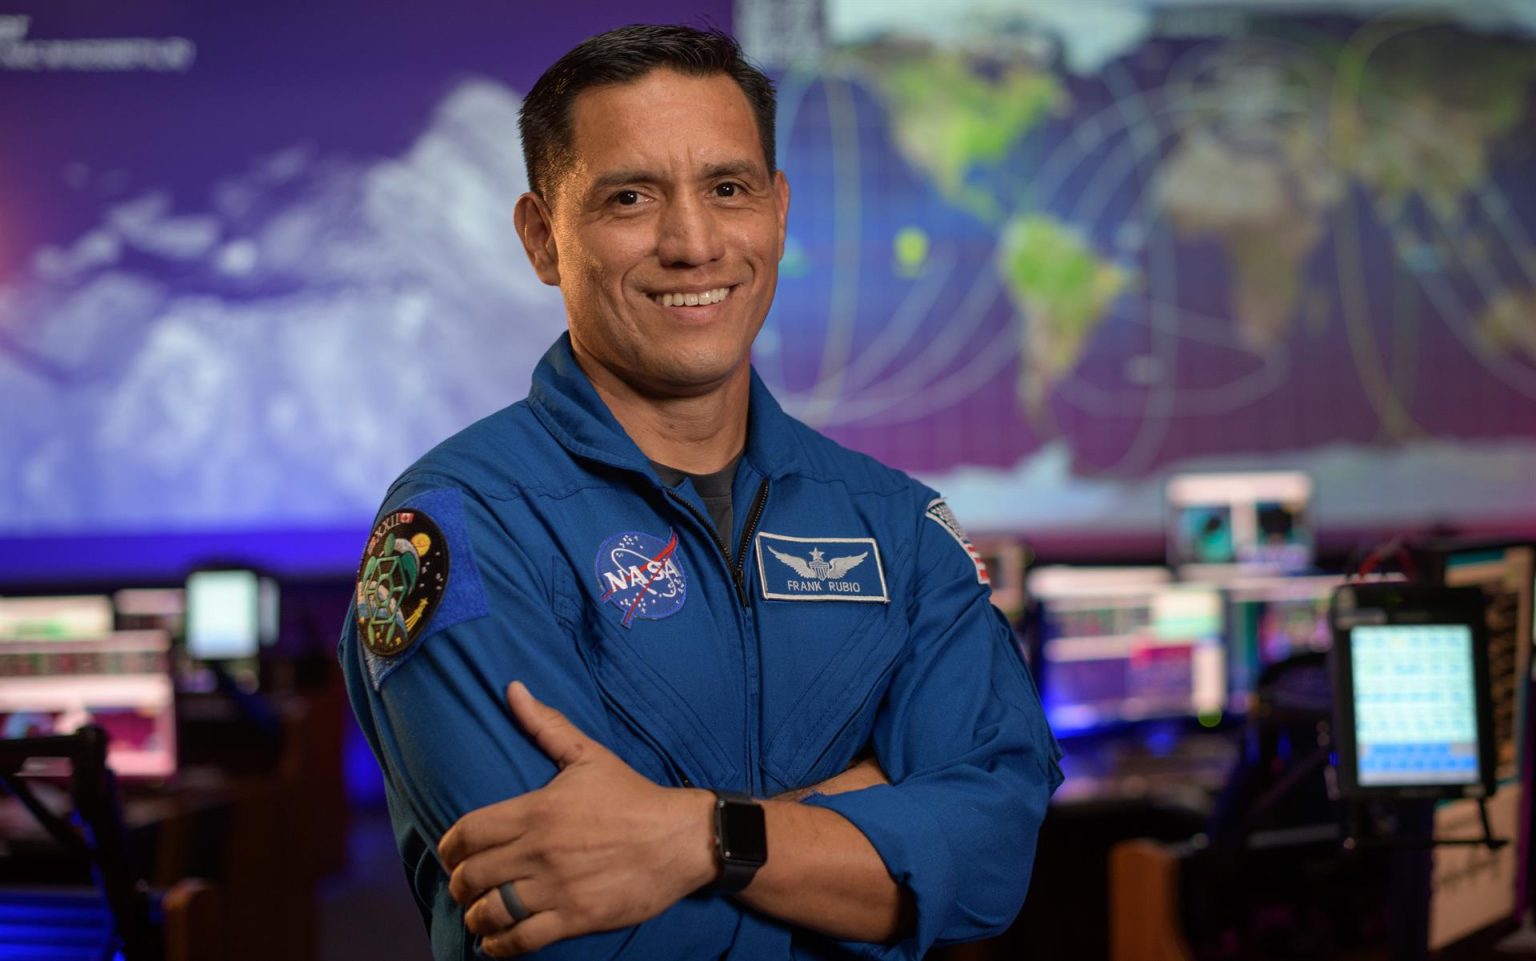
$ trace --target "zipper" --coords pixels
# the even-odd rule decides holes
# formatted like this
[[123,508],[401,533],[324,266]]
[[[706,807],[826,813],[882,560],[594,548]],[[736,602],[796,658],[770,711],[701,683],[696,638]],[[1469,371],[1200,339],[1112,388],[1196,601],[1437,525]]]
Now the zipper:
[[750,597],[746,585],[744,572],[747,548],[765,511],[770,485],[769,479],[765,477],[755,497],[734,563],[724,537],[717,531],[712,521],[674,490],[667,488],[665,493],[691,515],[708,531],[731,575],[743,611],[738,616],[738,627],[742,634],[742,656],[748,669],[743,679],[748,718],[744,767],[748,794],[756,790],[758,781],[753,760],[757,749],[755,731],[761,717],[755,687],[760,682],[750,639],[747,635],[743,618],[751,618]]
[[713,523],[697,508],[670,488],[665,492],[708,530],[733,580],[741,607],[738,617],[738,629],[741,633],[742,653],[746,670],[743,678],[747,716],[744,770],[749,794],[757,790],[758,780],[754,762],[757,748],[756,725],[761,722],[756,687],[760,682],[752,641],[746,630],[746,619],[751,619],[750,600],[744,574],[748,546],[765,511],[770,485],[766,476],[760,485],[744,528],[739,549],[733,563],[725,538],[716,530]]
[[727,563],[740,603],[746,608],[750,602],[744,575],[746,552],[756,528],[765,510],[770,484],[769,479],[765,478],[759,487],[749,517],[749,522],[744,528],[740,546],[733,563],[729,547],[710,519],[701,511],[675,491],[669,488],[665,490],[668,497],[694,517],[709,533],[721,556]]
[[748,549],[753,536],[765,510],[770,484],[769,479],[765,477],[760,486],[743,532],[732,573],[743,606],[749,605],[749,596],[745,584],[744,571]]

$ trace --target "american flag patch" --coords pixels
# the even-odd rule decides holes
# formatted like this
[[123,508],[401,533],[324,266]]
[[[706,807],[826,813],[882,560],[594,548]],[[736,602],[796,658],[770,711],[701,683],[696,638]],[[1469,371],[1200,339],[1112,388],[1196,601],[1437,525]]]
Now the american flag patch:
[[927,505],[925,515],[945,529],[965,551],[974,564],[979,584],[989,586],[991,582],[983,559],[972,543],[952,510],[943,498],[937,498]]

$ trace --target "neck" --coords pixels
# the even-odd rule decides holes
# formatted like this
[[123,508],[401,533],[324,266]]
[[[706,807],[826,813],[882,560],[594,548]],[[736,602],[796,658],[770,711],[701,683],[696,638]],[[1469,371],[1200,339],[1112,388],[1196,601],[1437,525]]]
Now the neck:
[[745,447],[750,390],[750,368],[745,363],[718,386],[700,394],[660,395],[642,392],[590,359],[577,353],[577,360],[597,392],[627,434],[648,459],[690,474],[709,474],[723,469]]

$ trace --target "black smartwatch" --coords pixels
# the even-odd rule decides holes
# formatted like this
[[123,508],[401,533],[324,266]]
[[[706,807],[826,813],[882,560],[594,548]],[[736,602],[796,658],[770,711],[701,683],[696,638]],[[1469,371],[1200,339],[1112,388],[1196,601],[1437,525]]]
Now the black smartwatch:
[[733,893],[744,889],[767,860],[767,844],[764,812],[760,804],[745,794],[716,791],[714,825],[716,848],[723,872],[713,887],[717,891]]

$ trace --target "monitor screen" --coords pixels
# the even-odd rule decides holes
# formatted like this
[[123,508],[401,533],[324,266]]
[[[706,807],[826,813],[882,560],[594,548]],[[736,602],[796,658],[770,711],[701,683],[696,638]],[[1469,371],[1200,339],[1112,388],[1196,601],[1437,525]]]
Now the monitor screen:
[[188,655],[197,661],[231,661],[255,658],[264,640],[269,644],[275,615],[275,588],[250,569],[196,571],[189,575],[186,582],[186,646]]
[[[86,724],[97,724],[109,734],[108,764],[120,777],[130,779],[164,779],[176,771],[176,729],[173,687],[169,671],[170,638],[161,631],[121,631],[91,638],[0,640],[0,736],[11,738],[69,734]],[[62,775],[68,772],[67,761],[53,760],[23,772],[29,774]]]
[[1487,797],[1497,787],[1486,627],[1487,598],[1476,588],[1402,583],[1350,584],[1339,587],[1332,604],[1334,707],[1340,793],[1346,796],[1433,798]]
[[116,618],[116,627],[121,630],[164,630],[174,638],[183,636],[185,628],[185,591],[181,587],[169,588],[135,588],[118,590],[111,596]]
[[1472,785],[1481,782],[1480,755],[1472,628],[1464,624],[1381,624],[1353,626],[1350,637],[1357,781],[1363,787],[1412,787],[1438,785]]
[[1259,570],[1286,574],[1307,569],[1313,561],[1313,538],[1306,514],[1313,487],[1308,475],[1295,472],[1185,474],[1172,477],[1167,485],[1169,563],[1187,577],[1212,577],[1226,572]]
[[0,598],[0,640],[22,638],[62,638],[99,636],[112,631],[114,614],[111,600],[107,596],[82,595],[78,596],[13,597]]
[[1227,584],[1229,645],[1228,656],[1231,708],[1242,713],[1248,709],[1261,672],[1267,667],[1303,653],[1328,650],[1331,645],[1329,606],[1333,591],[1344,581],[1341,576],[1273,577],[1244,579]]
[[1216,590],[1200,586],[1145,585],[1042,597],[1039,656],[1042,699],[1050,722],[1058,733],[1080,732],[1122,723],[1181,717],[1218,718],[1226,700],[1221,597]]

